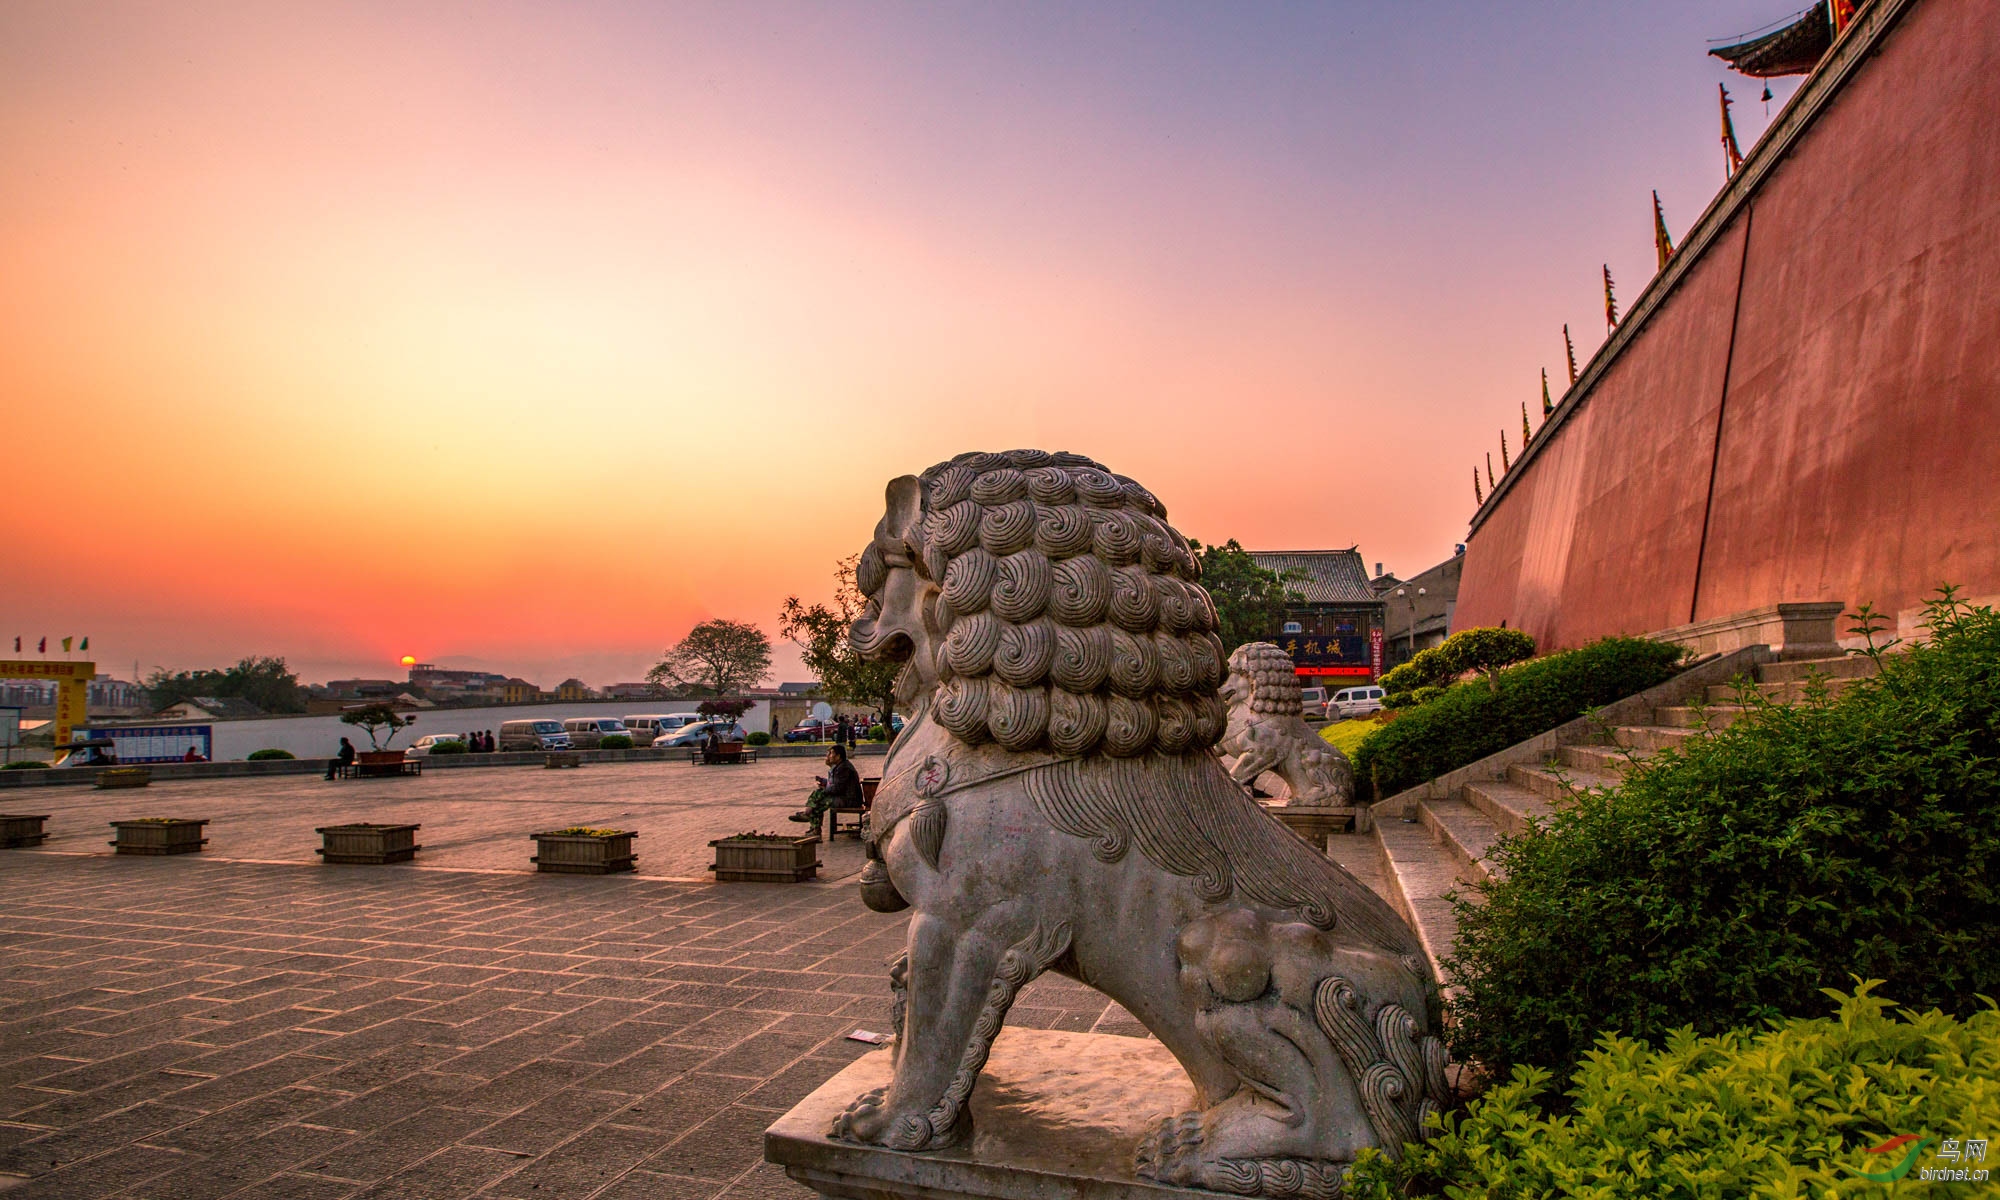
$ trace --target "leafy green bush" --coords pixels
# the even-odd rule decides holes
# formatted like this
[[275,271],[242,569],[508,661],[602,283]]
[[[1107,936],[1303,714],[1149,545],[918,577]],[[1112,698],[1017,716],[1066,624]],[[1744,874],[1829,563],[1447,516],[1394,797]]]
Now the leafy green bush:
[[15,770],[49,769],[53,765],[47,762],[31,760],[17,760],[5,763],[0,769]]
[[599,749],[610,750],[621,750],[634,748],[634,739],[627,734],[611,734],[603,737],[599,743]]
[[1481,627],[1459,631],[1437,646],[1421,651],[1382,677],[1381,684],[1389,695],[1398,695],[1424,687],[1444,684],[1467,670],[1492,670],[1532,657],[1537,649],[1533,638],[1522,631],[1495,627]]
[[[1818,688],[1796,705],[1773,704],[1746,692],[1751,711],[1727,728],[1634,765],[1617,791],[1582,792],[1521,837],[1503,840],[1490,854],[1500,880],[1480,887],[1483,905],[1460,901],[1456,952],[1446,964],[1461,990],[1454,1004],[1453,1049],[1499,1069],[1520,1062],[1564,1072],[1605,1029],[1651,1039],[1686,1024],[1702,1034],[1814,1010],[1820,992],[1853,972],[1884,980],[1904,1002],[1963,1015],[1976,1010],[1976,994],[2000,995],[2000,824],[2000,614],[1951,602],[1932,607],[1930,644],[1881,658],[1881,673],[1830,699]],[[1368,745],[1421,718],[1422,710],[1400,718]]]
[[890,740],[891,727],[883,723],[878,723],[872,726],[866,736],[866,740],[873,742],[886,742]]
[[280,748],[264,748],[251,752],[247,757],[247,761],[288,760],[296,759],[292,752]]
[[433,744],[429,752],[432,757],[458,755],[470,753],[469,747],[465,742],[456,740],[443,740]]
[[1385,709],[1395,710],[1420,706],[1440,697],[1448,690],[1446,686],[1426,685],[1408,691],[1393,693],[1385,693],[1382,702]]
[[746,738],[746,743],[751,746],[764,746],[769,744],[772,736],[766,731],[756,731],[748,734]]
[[[1348,1179],[1357,1200],[1390,1200],[1404,1196],[1499,1197],[1853,1197],[1882,1195],[1882,1179],[1916,1149],[1913,1166],[1893,1195],[1918,1194],[1926,1169],[1967,1165],[1938,1157],[1939,1139],[1984,1138],[2000,1124],[2000,1012],[1987,1003],[1962,1022],[1938,1012],[1886,1014],[1891,1002],[1871,994],[1869,982],[1850,995],[1828,990],[1838,1002],[1838,1017],[1779,1021],[1764,1031],[1736,1030],[1702,1038],[1683,1028],[1667,1034],[1661,1050],[1627,1038],[1604,1036],[1575,1073],[1559,1116],[1537,1103],[1551,1077],[1545,1069],[1523,1066],[1396,1164],[1366,1151]],[[1923,1139],[1870,1154],[1901,1134]],[[1930,1194],[1970,1196],[1946,1183]]]
[[1678,647],[1638,638],[1610,638],[1579,648],[1506,668],[1480,679],[1453,685],[1429,702],[1403,711],[1362,746],[1354,760],[1358,779],[1374,784],[1376,798],[1386,797],[1549,730],[1596,708],[1671,679],[1684,652]]

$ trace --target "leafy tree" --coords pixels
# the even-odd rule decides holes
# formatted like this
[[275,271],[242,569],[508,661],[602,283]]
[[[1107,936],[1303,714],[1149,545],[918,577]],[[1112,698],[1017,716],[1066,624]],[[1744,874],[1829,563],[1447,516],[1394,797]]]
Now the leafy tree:
[[249,656],[226,670],[211,669],[170,673],[157,668],[144,683],[152,707],[160,708],[198,697],[236,698],[245,700],[270,713],[304,713],[307,709],[308,691],[288,668],[284,658]]
[[[397,733],[412,722],[401,716],[392,705],[385,703],[376,703],[344,713],[340,718],[340,722],[362,729],[368,736],[373,750],[386,750]],[[387,734],[378,736],[378,730],[388,729]]]
[[1268,639],[1281,629],[1293,598],[1285,575],[1259,566],[1247,551],[1233,538],[1220,545],[1205,546],[1190,538],[1190,546],[1198,557],[1202,571],[1201,585],[1208,591],[1220,620],[1219,634],[1226,655],[1244,643]]
[[836,588],[832,604],[803,604],[797,596],[787,597],[780,614],[780,633],[800,647],[805,666],[817,676],[823,695],[837,703],[870,705],[879,711],[884,728],[888,727],[895,702],[895,684],[903,664],[865,660],[851,645],[847,636],[852,622],[864,612],[866,602],[856,584],[857,554],[839,561],[835,570]]
[[705,689],[709,694],[719,696],[757,684],[768,676],[771,663],[769,638],[754,625],[719,618],[699,623],[663,657],[662,661],[648,672],[647,681],[676,687]]

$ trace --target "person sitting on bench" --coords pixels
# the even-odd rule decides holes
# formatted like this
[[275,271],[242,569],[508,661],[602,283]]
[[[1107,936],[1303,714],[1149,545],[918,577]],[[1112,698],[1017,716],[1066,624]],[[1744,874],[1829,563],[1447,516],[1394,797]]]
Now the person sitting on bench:
[[809,824],[818,833],[825,814],[829,809],[841,807],[859,808],[863,803],[863,792],[858,774],[848,760],[845,748],[836,743],[828,750],[825,761],[829,769],[828,776],[816,777],[819,785],[809,796],[807,808],[790,816],[791,821]]
[[351,766],[355,760],[356,750],[348,738],[342,736],[338,753],[329,763],[326,779],[331,780]]

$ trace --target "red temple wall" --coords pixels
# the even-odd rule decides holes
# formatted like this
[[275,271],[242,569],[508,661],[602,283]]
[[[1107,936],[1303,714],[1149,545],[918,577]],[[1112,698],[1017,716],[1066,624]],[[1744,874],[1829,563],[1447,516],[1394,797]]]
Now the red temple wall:
[[1946,579],[1979,596],[2000,592],[2000,29],[1979,0],[1926,0],[1911,7],[1782,161],[1753,191],[1598,379],[1484,511],[1469,539],[1454,628],[1509,623],[1553,650],[1614,633],[1641,633],[1784,601],[1835,600],[1905,614]]

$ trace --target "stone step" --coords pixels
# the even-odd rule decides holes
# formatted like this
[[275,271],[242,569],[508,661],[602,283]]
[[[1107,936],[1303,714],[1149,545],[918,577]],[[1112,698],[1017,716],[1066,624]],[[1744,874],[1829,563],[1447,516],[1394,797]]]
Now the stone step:
[[1459,797],[1481,812],[1504,834],[1519,834],[1526,830],[1529,818],[1540,817],[1549,811],[1549,802],[1540,794],[1511,783],[1498,781],[1481,781],[1464,785],[1459,791]]
[[1878,672],[1874,660],[1864,655],[1855,654],[1839,658],[1766,663],[1759,666],[1757,672],[1760,682],[1775,683],[1804,681],[1809,675],[1818,674],[1830,679],[1854,679],[1872,677]]
[[1688,706],[1675,706],[1663,707],[1655,710],[1655,720],[1658,726],[1697,730],[1705,723],[1712,731],[1725,728],[1744,715],[1745,709],[1732,704],[1728,705]]
[[1652,751],[1621,746],[1579,745],[1567,745],[1559,748],[1557,758],[1564,767],[1620,775],[1624,773],[1631,761],[1646,759]]
[[[1778,703],[1795,703],[1805,698],[1810,685],[1802,680],[1759,684],[1754,689],[1768,700]],[[1740,694],[1736,684],[1712,685],[1706,689],[1706,699],[1711,704],[1736,704]],[[1860,680],[1853,677],[1823,679],[1822,684],[1829,695],[1836,695]]]
[[1624,726],[1613,730],[1613,739],[1616,744],[1632,748],[1654,751],[1679,747],[1688,740],[1699,735],[1695,729],[1660,726]]
[[1419,809],[1420,822],[1429,830],[1439,845],[1459,863],[1461,877],[1474,880],[1485,880],[1493,874],[1484,860],[1500,833],[1493,821],[1472,805],[1460,799],[1426,801]]
[[1369,837],[1379,846],[1389,880],[1389,903],[1416,932],[1436,975],[1440,961],[1451,952],[1456,936],[1456,919],[1446,894],[1469,886],[1460,876],[1460,863],[1438,844],[1423,824],[1392,820],[1377,821]]
[[1507,768],[1507,781],[1532,791],[1552,802],[1561,802],[1570,798],[1575,791],[1596,787],[1616,788],[1622,780],[1621,776],[1613,773],[1571,768],[1534,767],[1515,764]]

